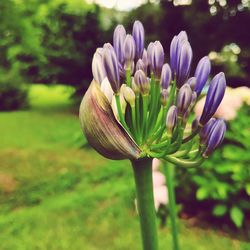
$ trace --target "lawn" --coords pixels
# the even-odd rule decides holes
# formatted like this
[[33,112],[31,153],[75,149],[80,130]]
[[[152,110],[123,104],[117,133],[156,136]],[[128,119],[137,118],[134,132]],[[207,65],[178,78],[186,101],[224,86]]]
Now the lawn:
[[[59,86],[52,86],[48,88],[42,85],[34,85],[30,91],[31,109],[25,111],[0,113],[0,129],[1,133],[0,158],[0,250],[31,250],[36,249],[75,250],[79,249],[88,250],[135,250],[140,249],[140,235],[138,218],[134,206],[135,195],[132,171],[127,161],[111,161],[104,158],[88,147],[81,133],[77,115],[73,108],[74,104],[69,97],[72,93],[72,89]],[[250,243],[234,239],[217,230],[190,226],[185,220],[181,220],[179,225],[182,250],[245,250],[250,249]],[[171,249],[171,239],[169,226],[159,230],[160,249]]]

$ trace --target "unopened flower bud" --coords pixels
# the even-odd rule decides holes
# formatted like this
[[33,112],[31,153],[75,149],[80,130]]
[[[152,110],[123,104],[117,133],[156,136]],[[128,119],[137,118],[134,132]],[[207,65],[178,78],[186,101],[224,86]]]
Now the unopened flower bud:
[[97,82],[100,84],[104,79],[106,76],[106,72],[104,68],[102,59],[103,49],[98,48],[93,57],[92,64],[92,73],[95,80]]
[[104,94],[108,100],[110,104],[112,101],[112,99],[114,92],[109,82],[107,77],[105,77],[101,84],[101,90]]
[[179,89],[184,83],[185,83],[188,78],[190,71],[192,59],[193,55],[191,47],[188,41],[185,41],[181,44],[180,53],[178,56],[177,68],[176,77],[176,84]]
[[162,46],[160,42],[158,41],[157,41],[153,43],[152,48],[150,54],[149,61],[150,59],[150,67],[152,72],[153,72],[156,79],[160,79],[161,75],[162,65],[163,67],[164,61],[164,51]]
[[210,132],[205,151],[203,155],[205,158],[209,156],[222,142],[223,141],[226,129],[226,125],[223,119],[217,119],[212,128],[212,131]]
[[200,144],[205,144],[208,138],[209,134],[210,133],[212,128],[216,121],[216,119],[215,118],[211,118],[202,128],[199,134],[200,136]]
[[183,116],[188,109],[191,103],[192,99],[192,91],[189,85],[187,84],[185,84],[180,88],[177,99],[178,114],[180,117],[184,117]]
[[[111,106],[114,114],[117,120],[119,120],[119,117],[117,105],[115,96],[113,96]],[[122,112],[123,116],[124,115],[126,110],[127,104],[123,95],[122,92],[119,95],[121,108]]]
[[147,67],[145,66],[143,61],[141,60],[143,59],[139,59],[136,64],[136,71],[139,70],[143,70],[146,75],[147,73]]
[[192,77],[188,79],[186,83],[189,84],[192,90],[193,91],[194,91],[196,83],[197,82],[195,77]]
[[161,74],[161,78],[160,82],[162,87],[162,89],[168,89],[169,83],[170,85],[171,77],[171,70],[168,64],[167,63],[163,65]]
[[176,37],[175,35],[171,42],[170,49],[170,65],[172,72],[172,76],[177,73],[178,60],[181,50],[181,46],[184,41],[188,41],[187,35],[185,31],[181,31]]
[[130,87],[126,86],[123,90],[123,95],[125,99],[130,105],[132,107],[136,106],[135,105],[135,99],[136,97],[134,92]]
[[192,134],[195,130],[196,132],[196,128],[197,130],[199,123],[199,119],[201,118],[197,117],[193,120],[192,125]]
[[134,38],[130,35],[128,34],[125,39],[124,44],[124,55],[126,67],[126,69],[129,69],[132,70],[128,67],[131,67],[132,63],[133,61],[134,63],[135,53],[135,43]]
[[220,72],[222,73],[217,74],[212,80],[210,84],[206,98],[205,104],[203,110],[200,120],[200,124],[204,125],[205,124],[206,124],[209,119],[213,116],[221,102],[223,98],[225,92],[226,86],[226,82],[224,73]]
[[149,63],[148,60],[148,54],[146,49],[143,50],[142,60],[146,69],[145,72],[146,76],[147,74],[147,68]]
[[107,77],[109,81],[114,92],[116,93],[119,91],[120,85],[119,67],[116,55],[114,50],[112,46],[110,45],[111,46],[106,45],[108,46],[104,46],[103,55],[103,63],[105,71],[106,71]]
[[172,135],[173,131],[174,128],[177,122],[177,107],[174,105],[172,105],[169,109],[167,114],[166,121],[167,132],[171,135]]
[[144,46],[144,41],[145,33],[144,28],[141,22],[139,21],[135,21],[133,27],[132,35],[134,39],[135,43],[135,56],[136,60],[137,60],[142,57]]
[[126,35],[126,31],[123,25],[117,25],[114,31],[113,38],[113,43],[114,49],[118,60],[122,65],[124,62],[123,48]]
[[134,81],[136,85],[137,85],[140,90],[140,94],[141,93],[144,95],[148,94],[150,89],[150,85],[149,80],[145,74],[142,70],[138,70],[138,72],[137,70],[134,76]]
[[196,83],[195,89],[194,89],[198,96],[199,96],[202,90],[208,79],[209,73],[210,75],[211,68],[211,64],[209,58],[206,56],[200,60],[198,64],[195,72],[195,76],[197,80],[197,85]]
[[163,89],[161,92],[161,104],[164,106],[166,106],[168,97],[169,93],[168,95],[168,90],[167,89]]

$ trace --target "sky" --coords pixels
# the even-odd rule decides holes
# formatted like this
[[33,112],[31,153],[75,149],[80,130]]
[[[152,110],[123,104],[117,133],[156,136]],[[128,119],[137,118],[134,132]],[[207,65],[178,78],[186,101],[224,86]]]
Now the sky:
[[[122,11],[128,11],[139,6],[144,3],[148,1],[146,0],[86,0],[86,2],[91,3],[95,3],[108,8],[115,8]],[[152,0],[149,2],[155,2],[158,0]]]

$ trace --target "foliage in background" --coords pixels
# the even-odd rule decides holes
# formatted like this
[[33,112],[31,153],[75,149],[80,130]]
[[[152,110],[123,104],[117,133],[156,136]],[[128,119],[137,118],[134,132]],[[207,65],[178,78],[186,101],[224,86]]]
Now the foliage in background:
[[250,156],[250,130],[249,126],[250,122],[250,113],[249,106],[244,106],[239,112],[236,119],[228,123],[228,128],[223,146],[215,152],[213,156],[200,167],[188,171],[179,169],[178,176],[179,184],[177,193],[179,200],[184,202],[184,209],[194,212],[200,211],[207,212],[216,217],[230,218],[237,228],[241,228],[245,223],[245,227],[250,214]]
[[14,70],[8,72],[1,70],[0,71],[0,111],[7,111],[20,109],[29,107],[28,106],[28,93],[27,86],[24,86],[18,74],[15,73]]

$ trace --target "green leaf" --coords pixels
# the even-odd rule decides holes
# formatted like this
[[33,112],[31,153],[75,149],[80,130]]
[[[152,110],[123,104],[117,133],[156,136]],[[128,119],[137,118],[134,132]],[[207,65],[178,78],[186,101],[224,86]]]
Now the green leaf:
[[250,183],[247,183],[245,189],[248,195],[250,196]]
[[240,228],[242,226],[244,217],[244,213],[242,211],[239,207],[233,206],[230,210],[230,217],[232,221],[233,221],[237,228]]
[[222,216],[227,212],[227,208],[226,205],[221,204],[217,204],[219,205],[214,206],[213,211],[212,210],[213,215],[217,216],[220,217],[218,216]]
[[203,200],[209,196],[209,191],[206,187],[202,187],[198,189],[196,193],[196,196],[198,200]]

